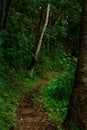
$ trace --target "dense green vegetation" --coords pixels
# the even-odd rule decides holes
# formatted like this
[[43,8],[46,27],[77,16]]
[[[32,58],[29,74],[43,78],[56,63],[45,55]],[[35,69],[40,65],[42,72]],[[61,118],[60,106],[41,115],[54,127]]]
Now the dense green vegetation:
[[[7,64],[4,63],[4,64],[0,65],[0,70],[1,68],[0,73],[0,116],[1,114],[0,119],[0,130],[8,130],[12,128],[15,128],[18,124],[18,122],[16,118],[16,114],[18,103],[19,100],[21,95],[30,89],[35,86],[35,84],[39,83],[40,82],[40,78],[32,78],[32,79],[25,76],[27,74],[25,73],[26,74],[22,73],[18,73],[14,71],[16,70],[12,70],[14,69],[8,67]],[[5,68],[4,65],[5,64]]]
[[[38,44],[41,33],[43,28],[46,15],[47,1],[41,0],[21,0],[14,0],[13,6],[10,5],[11,0],[5,1],[5,8],[3,11],[2,0],[0,3],[1,8],[0,9],[1,12],[4,11],[4,21],[3,18],[3,12],[0,17],[2,19],[0,22],[1,27],[0,36],[0,116],[0,130],[9,130],[16,127],[18,123],[16,117],[16,113],[19,99],[22,94],[27,92],[30,88],[34,86],[44,77],[52,79],[50,83],[40,91],[40,98],[37,99],[44,104],[48,111],[53,122],[55,122],[57,125],[62,123],[64,121],[67,111],[70,97],[73,85],[74,78],[78,52],[79,41],[79,37],[81,10],[81,1],[75,0],[69,1],[65,0],[58,0],[60,1],[52,0],[48,1],[51,5],[49,21],[43,38],[42,43],[37,61],[35,62],[34,71],[34,77],[29,77],[30,70],[29,66],[35,56],[36,49]],[[52,73],[54,73],[54,78],[57,77],[59,78],[54,79],[51,76]],[[11,7],[10,14],[9,12],[10,6]]]
[[51,120],[55,123],[58,128],[59,129],[61,130],[62,128],[61,129],[61,124],[63,123],[67,113],[69,103],[70,99],[70,97],[74,81],[75,75],[75,65],[71,66],[69,67],[71,68],[67,68],[69,69],[60,74],[59,78],[54,79],[53,77],[52,81],[47,84],[48,85],[42,86],[44,87],[40,90],[39,95],[36,99],[38,101],[41,103],[42,103],[49,113],[49,116]]

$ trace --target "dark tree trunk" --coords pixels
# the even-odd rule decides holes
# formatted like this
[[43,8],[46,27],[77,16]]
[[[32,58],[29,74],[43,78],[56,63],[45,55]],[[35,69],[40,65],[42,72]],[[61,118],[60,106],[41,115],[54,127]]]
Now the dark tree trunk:
[[[68,122],[70,122],[74,124],[81,130],[87,130],[87,0],[83,0],[83,9],[82,18],[81,33],[81,37],[80,48],[78,62],[77,66],[77,70],[76,74],[75,83],[71,97],[71,101],[70,104],[67,118]],[[70,130],[70,125],[68,125],[68,130]]]
[[3,24],[3,29],[7,28],[6,27],[6,25],[8,21],[8,19],[11,13],[14,0],[8,0],[7,7],[5,13],[6,11]]
[[3,28],[4,19],[5,13],[5,0],[1,0],[1,10],[0,17],[1,21],[0,26],[0,30],[4,29]]
[[6,27],[6,25],[8,21],[8,19],[11,13],[14,0],[8,0],[6,4],[6,2],[7,1],[3,0],[1,2],[1,30],[5,29]]

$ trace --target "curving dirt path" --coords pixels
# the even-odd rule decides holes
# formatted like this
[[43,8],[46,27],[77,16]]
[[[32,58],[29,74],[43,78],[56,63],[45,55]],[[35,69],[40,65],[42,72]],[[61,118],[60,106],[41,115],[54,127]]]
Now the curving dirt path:
[[48,82],[48,79],[44,79],[43,81],[42,79],[42,82],[28,92],[27,94],[23,95],[19,104],[18,112],[17,116],[21,123],[20,127],[16,130],[57,130],[57,128],[55,128],[54,124],[51,122],[49,120],[48,114],[41,104],[38,103],[34,101],[34,97],[37,96],[39,88],[41,87]]

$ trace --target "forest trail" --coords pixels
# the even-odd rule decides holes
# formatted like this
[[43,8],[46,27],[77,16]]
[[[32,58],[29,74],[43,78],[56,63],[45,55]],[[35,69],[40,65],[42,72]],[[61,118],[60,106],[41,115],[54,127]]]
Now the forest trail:
[[35,101],[34,102],[34,97],[38,95],[38,90],[44,85],[48,83],[49,79],[43,79],[39,84],[32,89],[26,94],[22,96],[21,101],[19,103],[18,113],[17,116],[19,121],[20,119],[21,125],[17,130],[57,130],[52,122],[49,121],[49,117],[48,114],[41,104],[40,104]]

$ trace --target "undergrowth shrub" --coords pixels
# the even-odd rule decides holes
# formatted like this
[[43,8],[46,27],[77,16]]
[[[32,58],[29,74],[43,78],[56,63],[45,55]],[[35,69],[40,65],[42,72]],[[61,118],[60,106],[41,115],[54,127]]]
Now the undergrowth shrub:
[[[16,119],[16,114],[15,116],[16,109],[16,104],[17,106],[16,102],[17,104],[15,97],[14,99],[14,95],[12,95],[11,90],[12,88],[10,87],[12,87],[10,83],[7,81],[6,80],[6,76],[2,75],[4,76],[0,77],[0,130],[8,130],[12,127],[16,127],[18,123]],[[15,92],[14,93],[16,96]]]
[[71,69],[71,66],[67,72],[67,70],[56,80],[51,84],[52,85],[48,87],[48,95],[51,97],[56,98],[60,100],[68,100],[71,94],[72,89],[74,81],[75,73],[75,69],[73,66]]
[[19,122],[17,120],[16,114],[17,110],[18,102],[21,95],[26,92],[30,90],[29,89],[37,84],[38,81],[39,83],[39,79],[37,78],[31,78],[30,80],[29,76],[25,77],[25,74],[23,77],[23,74],[18,72],[18,73],[3,60],[1,64],[0,62],[0,130],[12,130],[16,128],[19,124]]
[[2,47],[1,46],[3,41],[1,35],[0,33],[0,63],[3,57],[2,52]]
[[39,97],[36,100],[43,104],[44,106],[47,110],[49,114],[50,119],[55,123],[56,123],[57,126],[59,130],[62,130],[61,125],[60,127],[61,124],[64,120],[66,116],[68,108],[69,102],[70,97],[74,81],[75,73],[75,65],[73,65],[68,68],[70,69],[66,69],[65,72],[62,73],[58,79],[53,79],[52,82],[51,82],[48,84],[44,86],[43,87],[40,91],[39,93]]
[[26,17],[25,17],[20,13],[14,11],[13,15],[11,17],[10,15],[9,22],[8,22],[6,27],[6,31],[4,31],[2,35],[3,41],[2,47],[3,49],[3,56],[7,63],[16,69],[18,69],[26,67],[26,66],[31,60],[33,56],[32,50],[34,47],[35,39],[33,35],[29,34],[28,30],[27,29],[27,25],[29,21],[29,20],[30,19],[26,20]]
[[51,70],[52,70],[52,62],[48,56],[46,57],[45,55],[41,54],[38,59],[36,64],[35,69],[36,74],[40,75],[41,76],[45,75],[45,73]]
[[72,123],[74,122],[69,122],[70,128],[72,130],[79,130],[81,129],[77,128],[76,124]]

